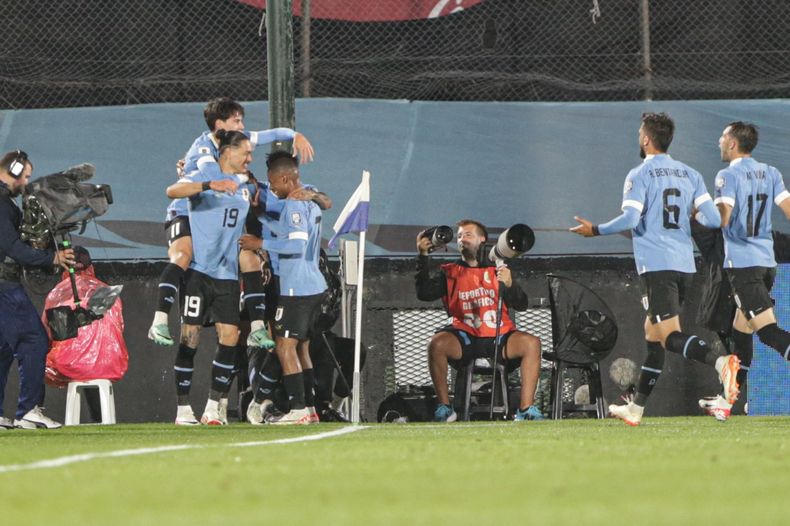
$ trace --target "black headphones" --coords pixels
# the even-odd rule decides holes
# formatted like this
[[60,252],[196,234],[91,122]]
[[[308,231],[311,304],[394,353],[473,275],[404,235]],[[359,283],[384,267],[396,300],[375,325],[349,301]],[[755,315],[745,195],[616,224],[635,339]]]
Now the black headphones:
[[15,157],[12,159],[7,168],[9,173],[15,178],[19,178],[22,174],[24,170],[26,164],[28,160],[27,154],[23,151],[17,149]]

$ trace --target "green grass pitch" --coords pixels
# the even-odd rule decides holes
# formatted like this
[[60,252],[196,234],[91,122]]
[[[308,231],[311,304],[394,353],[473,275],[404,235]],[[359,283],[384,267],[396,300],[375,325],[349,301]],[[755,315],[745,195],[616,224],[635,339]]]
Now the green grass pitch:
[[[522,524],[563,525],[606,524],[653,525],[790,524],[790,418],[734,417],[722,425],[709,417],[649,418],[635,429],[614,420],[575,420],[516,423],[370,424],[351,433],[323,436],[353,427],[331,424],[282,428],[236,424],[222,428],[182,428],[161,424],[71,427],[53,431],[7,431],[0,434],[0,514],[3,524],[113,525],[292,524]],[[301,438],[319,434],[320,439],[307,441]]]

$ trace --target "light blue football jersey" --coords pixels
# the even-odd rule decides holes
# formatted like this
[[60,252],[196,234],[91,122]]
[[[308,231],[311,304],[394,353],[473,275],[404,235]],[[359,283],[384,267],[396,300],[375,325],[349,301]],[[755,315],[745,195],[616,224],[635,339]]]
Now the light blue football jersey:
[[622,208],[631,207],[642,213],[639,222],[633,230],[633,249],[638,273],[668,270],[690,273],[696,272],[694,260],[690,224],[690,217],[693,207],[699,208],[703,203],[712,199],[706,189],[700,173],[681,162],[674,160],[668,154],[648,155],[643,163],[630,171],[624,183]]
[[744,157],[732,161],[729,166],[718,173],[715,182],[715,204],[723,203],[732,207],[730,221],[723,229],[725,248],[725,257],[724,266],[728,268],[742,268],[755,266],[766,267],[775,267],[776,263],[774,255],[771,218],[773,204],[779,204],[790,195],[785,187],[781,173],[774,167],[759,162],[750,157]]
[[[189,205],[189,218],[192,235],[193,257],[190,267],[213,278],[223,280],[238,280],[239,249],[238,242],[243,232],[246,216],[249,209],[250,191],[246,185],[241,185],[233,195],[222,192],[204,191],[188,199]],[[199,182],[223,179],[239,181],[236,175],[223,174],[219,177],[200,171],[195,171],[183,179],[190,182]]]
[[277,228],[278,238],[264,241],[263,248],[269,252],[278,254],[279,264],[280,292],[281,296],[308,296],[322,293],[327,287],[325,279],[319,268],[319,259],[322,235],[321,221],[323,217],[320,208],[315,202],[286,199],[283,203]]
[[[258,181],[258,186],[260,189],[260,200],[264,202],[264,213],[258,217],[263,226],[262,231],[264,243],[282,237],[279,231],[282,227],[279,220],[286,200],[278,198],[275,194],[271,192],[268,181]],[[273,274],[280,276],[279,267],[279,255],[275,252],[269,252],[270,264]],[[311,190],[316,190],[315,186],[305,183],[304,188]]]

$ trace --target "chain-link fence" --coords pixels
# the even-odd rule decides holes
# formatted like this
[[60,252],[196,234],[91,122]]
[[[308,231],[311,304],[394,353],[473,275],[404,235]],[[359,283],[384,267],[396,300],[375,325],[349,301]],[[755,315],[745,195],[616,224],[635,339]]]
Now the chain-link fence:
[[[548,101],[790,97],[790,2],[782,0],[375,0],[294,0],[295,82],[298,96],[439,100],[539,100]],[[0,108],[22,108],[194,101],[225,95],[242,100],[266,100],[266,36],[261,0],[114,0],[110,2],[5,0],[2,8],[4,28],[0,35]]]

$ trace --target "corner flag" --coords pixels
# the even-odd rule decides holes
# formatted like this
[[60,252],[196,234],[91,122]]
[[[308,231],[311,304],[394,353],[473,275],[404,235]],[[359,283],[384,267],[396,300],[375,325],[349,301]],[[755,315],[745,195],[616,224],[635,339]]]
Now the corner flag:
[[368,225],[368,216],[370,195],[369,184],[369,179],[370,173],[367,171],[363,171],[362,181],[350,198],[338,218],[333,227],[335,233],[329,241],[328,246],[334,248],[337,237],[346,233],[353,232],[366,232]]

